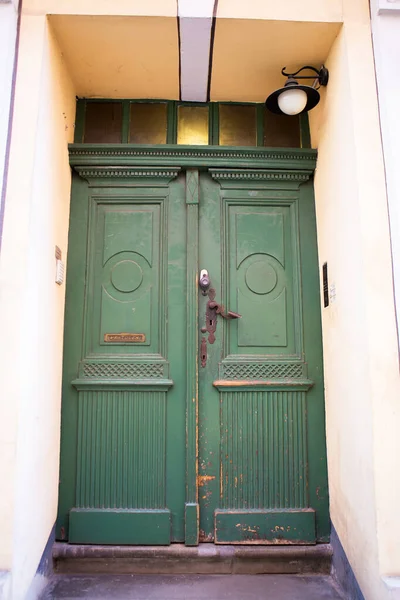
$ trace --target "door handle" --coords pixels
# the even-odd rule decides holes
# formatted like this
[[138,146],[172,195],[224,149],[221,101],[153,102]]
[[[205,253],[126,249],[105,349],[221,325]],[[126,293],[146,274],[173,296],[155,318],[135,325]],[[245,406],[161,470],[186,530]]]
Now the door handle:
[[228,320],[231,319],[235,319],[240,318],[243,316],[239,314],[232,311],[229,311],[225,312],[224,306],[220,304],[213,300],[209,300],[208,303],[208,308],[216,311],[216,314],[218,314],[222,317]]
[[215,335],[217,324],[217,316],[219,315],[224,318],[228,320],[234,319],[241,318],[241,315],[232,311],[228,311],[226,312],[222,304],[219,303],[214,300],[215,296],[215,290],[211,288],[209,291],[209,299],[207,303],[206,312],[206,325],[203,331],[208,333],[208,343],[213,344],[215,340]]
[[[215,301],[215,289],[211,288],[208,291],[209,299],[206,306],[206,322],[205,327],[200,328],[202,333],[208,333],[208,343],[213,344],[215,341],[215,335],[217,324],[217,316],[219,315],[228,320],[241,318],[241,315],[232,311],[226,311],[223,305]],[[207,341],[205,337],[202,337],[201,342],[201,347],[200,351],[201,357],[201,366],[204,368],[207,362]]]

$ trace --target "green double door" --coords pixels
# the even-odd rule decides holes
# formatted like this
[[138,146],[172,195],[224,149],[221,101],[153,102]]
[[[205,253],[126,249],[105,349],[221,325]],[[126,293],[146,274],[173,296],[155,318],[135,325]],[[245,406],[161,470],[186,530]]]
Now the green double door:
[[[72,543],[113,544],[225,543],[310,544],[329,539],[326,473],[319,292],[312,182],[297,175],[286,176],[245,169],[120,168],[81,168],[73,175],[66,301],[59,512],[57,538]],[[210,279],[204,290],[199,287],[200,271]]]

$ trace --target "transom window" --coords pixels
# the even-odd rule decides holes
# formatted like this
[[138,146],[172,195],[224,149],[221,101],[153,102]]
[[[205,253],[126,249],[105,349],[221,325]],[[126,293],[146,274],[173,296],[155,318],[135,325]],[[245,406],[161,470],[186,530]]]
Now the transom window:
[[310,147],[310,140],[307,113],[299,116],[276,115],[268,111],[263,104],[247,103],[188,103],[175,101],[125,100],[91,100],[79,99],[77,105],[77,115],[75,135],[75,143],[105,143],[116,144],[121,143],[157,145],[164,144],[196,145],[247,146],[288,147]]

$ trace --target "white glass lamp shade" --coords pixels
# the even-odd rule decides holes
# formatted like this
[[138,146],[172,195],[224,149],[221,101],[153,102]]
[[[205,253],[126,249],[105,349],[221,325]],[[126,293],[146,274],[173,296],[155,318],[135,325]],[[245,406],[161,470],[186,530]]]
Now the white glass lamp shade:
[[288,115],[295,115],[300,113],[303,111],[307,104],[308,99],[307,94],[304,90],[298,89],[294,86],[284,91],[278,96],[277,100],[280,110],[284,113]]

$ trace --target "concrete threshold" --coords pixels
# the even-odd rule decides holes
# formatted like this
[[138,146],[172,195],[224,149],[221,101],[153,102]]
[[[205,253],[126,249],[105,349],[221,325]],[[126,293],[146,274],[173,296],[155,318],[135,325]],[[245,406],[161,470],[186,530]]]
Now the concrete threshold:
[[210,543],[203,543],[196,547],[189,547],[182,544],[173,544],[169,546],[120,546],[76,545],[58,542],[52,547],[55,573],[84,574],[291,574],[329,574],[331,569],[332,547],[328,544],[321,544],[313,546],[268,546],[214,545]]

